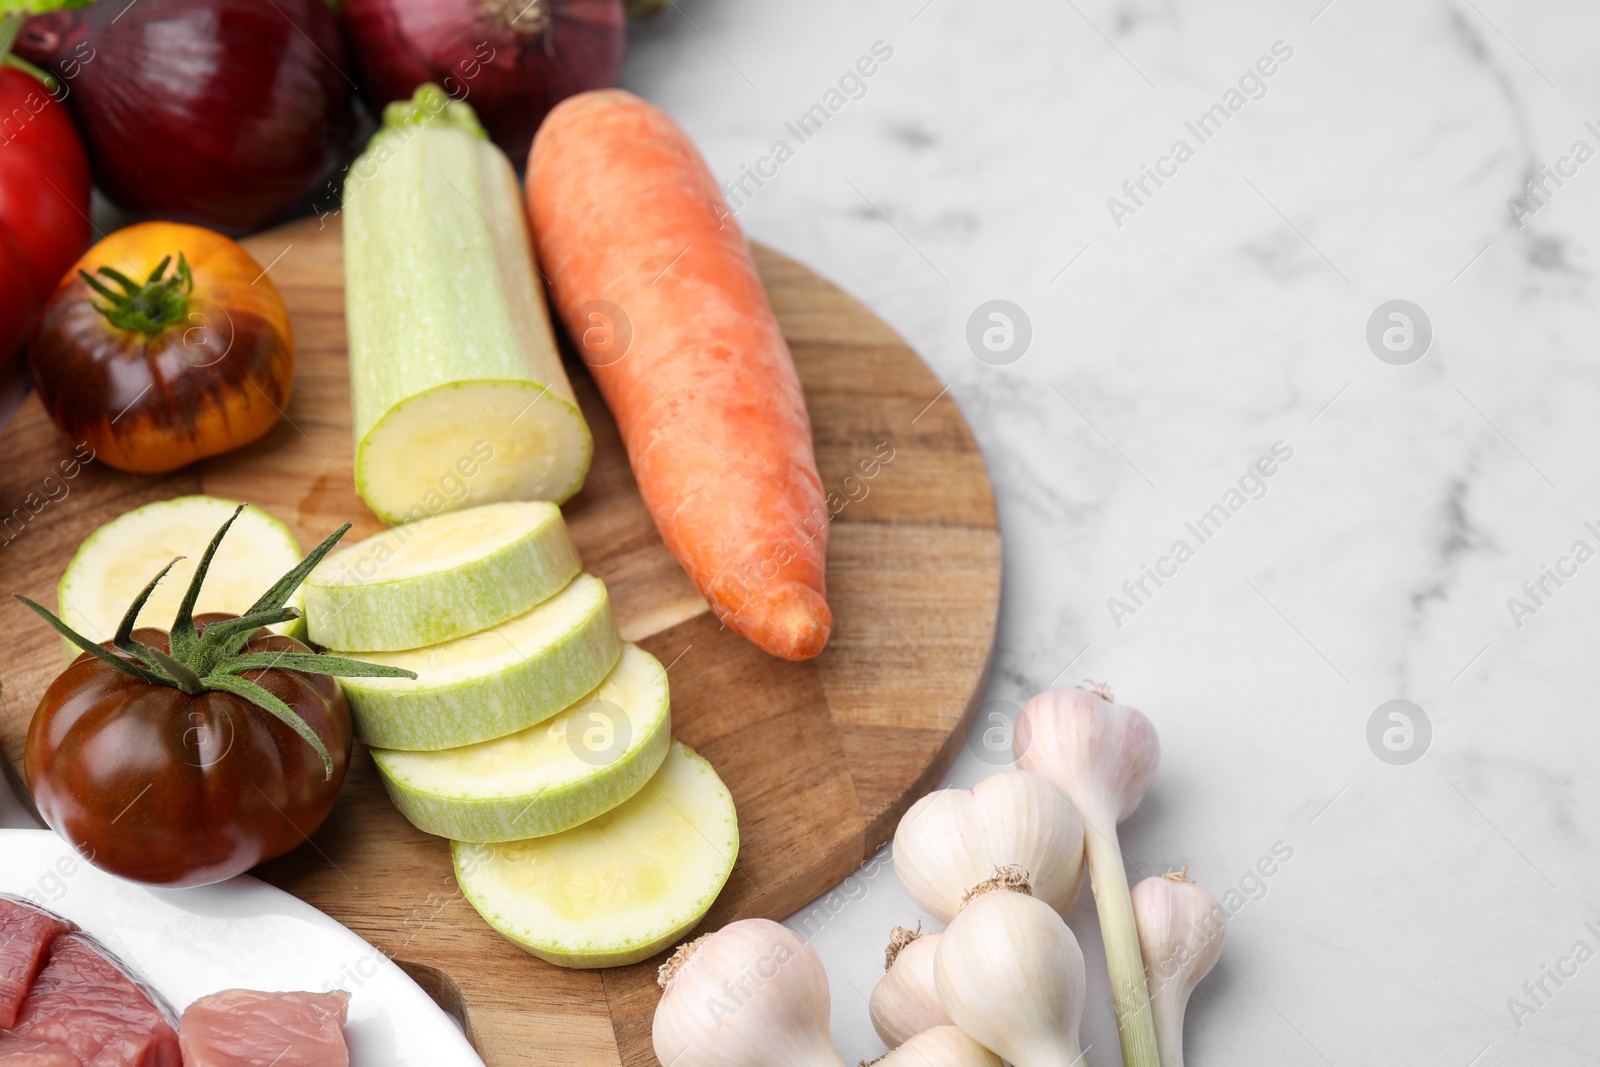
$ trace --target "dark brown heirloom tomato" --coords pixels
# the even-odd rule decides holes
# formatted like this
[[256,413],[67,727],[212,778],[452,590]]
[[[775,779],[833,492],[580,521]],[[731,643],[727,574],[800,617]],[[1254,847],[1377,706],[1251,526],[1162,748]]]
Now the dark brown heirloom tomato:
[[[128,675],[84,653],[47,688],[29,732],[25,762],[29,787],[43,819],[96,865],[132,880],[166,886],[200,885],[224,879],[299,847],[328,817],[345,776],[353,743],[349,707],[335,678],[287,670],[252,671],[241,675],[284,701],[321,739],[334,763],[329,777],[319,754],[291,728],[260,707],[232,693],[211,691],[195,695]],[[261,630],[247,642],[244,652],[311,653],[301,642]],[[164,653],[171,651],[167,632],[143,627],[132,638]],[[201,635],[208,624],[235,616],[212,614],[195,618]]]
[[99,459],[119,469],[143,473],[165,472],[248,443],[267,433],[288,406],[294,372],[294,346],[287,312],[270,278],[243,248],[224,236],[195,226],[154,222],[127,227],[94,245],[61,281],[44,306],[28,352],[38,395],[55,426],[72,444],[87,443]]
[[43,819],[94,865],[131,880],[171,887],[200,885],[228,878],[298,847],[326,820],[342,784],[353,742],[347,701],[333,676],[416,677],[411,671],[313,653],[305,645],[262,628],[298,616],[286,600],[350,527],[347,522],[261,596],[245,615],[190,616],[215,553],[242,505],[211,539],[169,631],[133,625],[170,563],[132,601],[111,641],[96,645],[30,599],[18,598],[84,652],[47,688],[30,725],[24,760],[28,784]]

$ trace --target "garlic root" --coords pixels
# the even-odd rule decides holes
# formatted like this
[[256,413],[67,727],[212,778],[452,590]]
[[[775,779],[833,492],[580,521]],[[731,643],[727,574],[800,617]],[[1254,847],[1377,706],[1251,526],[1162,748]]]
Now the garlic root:
[[653,1047],[659,1062],[679,1067],[844,1067],[829,1035],[829,989],[822,961],[813,948],[784,926],[763,918],[738,921],[681,947],[660,969],[658,981],[664,989],[653,1020]]
[[869,998],[869,1012],[874,1028],[885,1044],[892,1048],[901,1045],[913,1036],[936,1027],[951,1025],[952,1020],[939,1001],[934,976],[934,958],[941,935],[910,930],[898,926],[893,932],[887,953],[885,974],[875,986]]
[[1211,971],[1221,954],[1226,928],[1226,912],[1211,894],[1188,879],[1186,872],[1169,872],[1163,876],[1147,878],[1133,888],[1131,895],[1148,982],[1161,1067],[1183,1067],[1183,1028],[1187,1004],[1194,987]]

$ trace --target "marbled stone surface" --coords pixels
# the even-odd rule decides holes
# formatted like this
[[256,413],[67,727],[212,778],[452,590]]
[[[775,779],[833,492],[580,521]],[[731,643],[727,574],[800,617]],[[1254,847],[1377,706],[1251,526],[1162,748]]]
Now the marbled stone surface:
[[[1189,1063],[1477,1065],[1592,1062],[1599,1039],[1600,964],[1563,963],[1581,940],[1600,953],[1595,774],[1597,657],[1583,650],[1600,598],[1600,538],[1600,479],[1593,463],[1600,392],[1592,239],[1599,217],[1600,77],[1590,57],[1600,9],[1575,3],[1181,2],[743,4],[693,0],[637,37],[625,80],[677,114],[730,182],[786,141],[793,156],[746,183],[738,218],[750,233],[814,266],[877,308],[933,365],[985,448],[1003,521],[1007,570],[992,700],[1017,704],[1049,685],[1103,678],[1158,725],[1163,769],[1122,836],[1132,878],[1183,865],[1234,910],[1222,962],[1191,1003]],[[833,980],[835,1037],[847,1062],[881,1051],[865,1015],[889,927],[918,918],[884,865],[867,868],[807,919]],[[1381,361],[1367,342],[1369,317],[1396,298],[1416,303],[1432,326],[1431,345],[1407,366]],[[967,319],[992,299],[1013,301],[1032,324],[1029,348],[1004,366],[974,357]],[[1072,920],[1090,958],[1089,1064],[1118,1062],[1093,906],[1087,888]],[[1386,764],[1368,744],[1368,720],[1395,698],[1420,706],[1433,734],[1415,763]],[[881,40],[894,54],[803,144],[789,128]],[[968,785],[991,771],[977,736],[950,779]],[[1203,541],[1186,527],[1220,502]],[[1176,575],[1134,590],[1147,565]],[[1537,987],[1546,964],[1578,974]],[[1270,479],[1245,476],[1277,447]],[[1544,566],[1574,573],[1534,589]]]

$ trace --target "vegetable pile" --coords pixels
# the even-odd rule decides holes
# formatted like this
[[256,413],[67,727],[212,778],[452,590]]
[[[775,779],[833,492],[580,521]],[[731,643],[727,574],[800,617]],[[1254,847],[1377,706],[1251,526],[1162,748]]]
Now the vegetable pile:
[[[890,1052],[873,1063],[928,1067],[1069,1067],[1084,1061],[1078,1033],[1088,989],[1084,957],[1065,917],[1076,899],[1086,864],[1093,880],[1122,1046],[1122,1062],[1130,1067],[1183,1067],[1182,1025],[1190,992],[1218,961],[1227,912],[1182,872],[1144,880],[1129,893],[1115,826],[1135,811],[1156,770],[1160,749],[1150,720],[1134,708],[1116,704],[1106,691],[1079,688],[1041,693],[1026,706],[1014,740],[1019,770],[999,772],[972,788],[939,790],[914,804],[897,827],[892,850],[896,875],[912,901],[947,926],[941,934],[896,927],[885,955],[885,973],[869,998],[871,1021]],[[782,926],[746,919],[687,944],[661,968],[662,997],[654,1019],[654,1049],[661,1062],[688,1067],[759,1067],[776,1061],[806,1067],[838,1067],[842,1062],[830,1041],[827,981],[815,951]],[[752,973],[767,979],[731,1013],[717,1010],[726,992]]]
[[[326,819],[348,768],[354,734],[367,743],[396,807],[422,830],[453,840],[455,874],[465,894],[491,925],[536,956],[571,967],[634,963],[671,944],[700,921],[731,873],[740,842],[732,798],[710,764],[672,738],[667,672],[653,656],[620,638],[604,582],[585,573],[558,507],[546,502],[506,502],[447,512],[334,550],[348,523],[301,561],[286,528],[259,510],[207,497],[184,497],[130,511],[88,537],[61,581],[61,600],[70,623],[23,599],[81,653],[47,690],[29,729],[25,770],[41,815],[93,863],[123,877],[170,887],[225,879],[298,846]],[[137,625],[179,559],[132,592],[129,578],[170,553],[200,551],[169,632]],[[324,655],[264,627],[302,624],[291,598],[303,599],[308,639],[357,651]],[[258,598],[255,578],[287,557],[291,569]],[[207,542],[200,532],[221,513],[226,518]],[[114,635],[98,644],[80,631]]]
[[[134,6],[73,2],[64,10],[0,17],[0,41],[41,72],[0,64],[0,105],[18,104],[31,118],[0,150],[0,282],[17,295],[0,315],[0,359],[24,345],[41,404],[61,436],[118,470],[158,475],[261,440],[285,414],[294,386],[295,344],[288,313],[265,269],[230,238],[289,216],[341,180],[355,487],[389,530],[336,550],[348,522],[304,558],[285,524],[257,508],[209,497],[178,497],[129,511],[87,538],[58,584],[60,615],[20,598],[63,636],[70,661],[39,701],[27,738],[24,769],[40,815],[89,861],[124,878],[170,888],[218,882],[299,846],[327,819],[360,739],[398,810],[421,830],[449,840],[458,885],[488,924],[531,954],[566,967],[634,964],[674,944],[701,922],[730,876],[740,847],[734,800],[711,764],[674,739],[667,671],[650,653],[621,639],[605,582],[587,573],[558,506],[584,488],[594,444],[566,371],[545,291],[617,420],[641,493],[665,542],[725,624],[776,657],[817,657],[833,630],[823,576],[829,523],[803,390],[747,245],[697,149],[664,112],[609,86],[624,54],[624,0],[346,0],[339,14],[320,0],[142,0]],[[1083,818],[1043,777],[1020,774],[926,824],[1029,803],[1038,837],[1015,850],[1020,828],[1000,818],[990,844],[958,858],[935,833],[905,851],[924,855],[918,894],[950,929],[903,945],[900,988],[880,998],[909,1059],[993,1066],[955,997],[939,997],[941,953],[984,940],[982,916],[1032,915],[1045,945],[1072,941],[1060,917],[1082,882]],[[809,947],[760,922],[729,927],[678,954],[662,977],[684,1018],[657,1020],[657,1047],[697,1045],[697,984],[723,982],[758,943],[801,963],[783,973],[808,1000],[776,1045],[753,1011],[738,1024],[760,1060],[838,1065],[826,1032],[826,981]],[[247,1057],[257,1035],[229,1031],[230,1013],[275,1017],[341,1051],[344,1001],[231,991],[192,1005],[181,1027],[185,1063]],[[90,180],[116,206],[145,219],[88,248]],[[376,134],[348,166],[360,102],[382,112]],[[173,1013],[155,1005],[162,1056],[175,1065]],[[963,893],[1020,862],[979,904]]]
[[527,502],[490,504],[444,513],[376,535],[331,554],[310,573],[306,586],[307,631],[314,642],[355,650],[338,654],[395,669],[391,675],[343,678],[358,735],[369,747],[395,806],[421,830],[452,840],[456,877],[465,895],[488,923],[531,954],[566,967],[601,967],[637,962],[671,944],[699,922],[730,875],[738,849],[738,825],[730,794],[708,762],[672,739],[667,674],[655,657],[620,638],[603,581],[585,573],[556,505]]
[[40,309],[91,237],[90,178],[112,204],[137,217],[191,223],[235,236],[337,201],[349,173],[360,99],[376,112],[434,82],[453,100],[472,99],[495,141],[520,165],[544,116],[565,97],[613,84],[626,48],[624,0],[350,0],[342,5],[316,0],[143,0],[135,5],[87,0],[33,0],[0,17],[0,149],[0,290],[0,365],[27,343]]

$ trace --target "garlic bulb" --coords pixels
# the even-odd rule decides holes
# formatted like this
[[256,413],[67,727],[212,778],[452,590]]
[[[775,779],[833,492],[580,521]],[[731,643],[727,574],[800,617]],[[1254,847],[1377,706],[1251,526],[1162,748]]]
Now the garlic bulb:
[[1115,703],[1107,689],[1072,688],[1043,692],[1027,702],[1012,737],[1018,766],[1041,773],[1070,798],[1090,827],[1117,824],[1133,814],[1155,775],[1160,757],[1160,742],[1149,719],[1137,709]]
[[1220,955],[1225,935],[1226,912],[1211,894],[1188,879],[1186,872],[1169,872],[1163,876],[1147,878],[1134,887],[1131,894],[1148,981],[1161,1067],[1183,1067],[1183,1026],[1187,1004],[1194,987],[1212,970]]
[[1072,800],[1084,820],[1086,853],[1104,942],[1125,1067],[1159,1067],[1159,1058],[1137,930],[1116,825],[1136,810],[1155,773],[1161,752],[1152,723],[1139,710],[1114,703],[1108,691],[1077,688],[1042,692],[1027,703],[1018,721],[1012,742],[1019,767],[1042,773]]
[[680,1067],[844,1067],[831,1041],[829,1027],[830,996],[823,964],[815,950],[786,927],[765,919],[743,919],[680,947],[660,969],[658,980],[664,991],[653,1018],[653,1049],[661,1063]]
[[886,972],[874,988],[869,999],[869,1011],[874,1028],[884,1043],[892,1048],[902,1044],[910,1037],[935,1027],[949,1025],[952,1020],[939,1002],[934,979],[934,957],[941,935],[897,927],[892,933],[885,960]]
[[971,789],[952,788],[933,792],[915,802],[898,824],[893,843],[893,865],[898,879],[914,903],[942,922],[949,922],[959,911],[963,894],[1002,865],[1018,865],[1029,873],[1035,896],[1065,915],[1077,897],[1083,877],[1083,821],[1067,797],[1040,774],[1013,770],[994,774]]
[[915,1034],[898,1048],[872,1062],[871,1067],[1003,1067],[1001,1059],[954,1025],[943,1025]]
[[935,978],[939,999],[958,1027],[1015,1067],[1072,1067],[1081,1057],[1078,1032],[1085,1002],[1086,983],[1083,957],[1075,937],[1059,914],[1048,904],[1030,895],[1026,876],[1018,868],[1008,868],[973,889],[967,904],[944,932],[935,953]]

